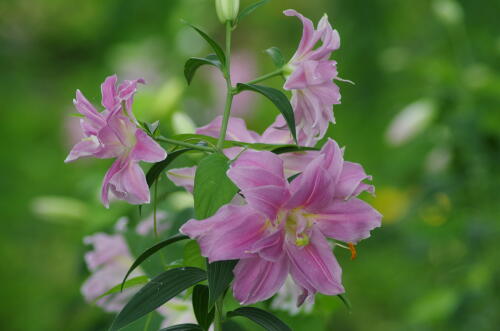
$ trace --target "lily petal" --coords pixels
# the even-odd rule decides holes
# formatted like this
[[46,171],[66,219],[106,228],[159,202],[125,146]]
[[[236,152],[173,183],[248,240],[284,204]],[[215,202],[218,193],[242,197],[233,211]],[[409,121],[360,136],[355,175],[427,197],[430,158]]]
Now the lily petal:
[[246,258],[252,255],[248,252],[256,242],[267,235],[265,218],[246,205],[242,206],[226,205],[219,210],[215,215],[203,221],[193,220],[189,221],[181,227],[180,232],[187,235],[191,238],[197,240],[201,249],[202,255],[208,258],[210,262]]
[[177,186],[184,187],[188,191],[192,193],[194,188],[195,175],[197,167],[191,167],[171,169],[167,171],[167,177]]
[[251,304],[265,300],[271,297],[282,287],[286,280],[288,273],[288,261],[285,256],[274,262],[267,261],[257,256],[240,260],[234,270],[235,279],[233,286],[233,292],[236,299],[243,305]]
[[382,215],[367,203],[357,198],[353,198],[346,201],[342,199],[335,199],[328,209],[323,211],[315,216],[316,224],[324,235],[342,241],[356,243],[370,236],[370,231],[381,226],[381,221]]
[[163,161],[167,156],[166,151],[155,141],[143,131],[138,128],[135,133],[136,140],[136,144],[131,152],[131,158],[134,160],[138,160],[147,162],[151,163]]
[[286,244],[288,256],[290,260],[290,272],[295,283],[306,291],[310,295],[319,292],[328,295],[337,295],[345,291],[341,283],[341,269],[337,261],[332,252],[332,248],[319,230],[312,228],[310,242],[307,246],[299,247],[292,243]]

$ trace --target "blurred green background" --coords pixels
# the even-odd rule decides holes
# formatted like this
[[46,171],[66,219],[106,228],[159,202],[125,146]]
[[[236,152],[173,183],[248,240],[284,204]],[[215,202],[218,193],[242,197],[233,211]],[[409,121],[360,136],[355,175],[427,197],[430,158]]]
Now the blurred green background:
[[[287,58],[293,54],[302,33],[298,20],[281,15],[283,9],[294,8],[317,21],[325,11],[342,37],[342,48],[334,54],[342,78],[354,81],[356,85],[340,83],[343,103],[335,108],[337,123],[329,132],[346,150],[346,159],[362,163],[374,179],[378,196],[371,202],[385,215],[383,227],[358,246],[358,258],[351,262],[341,251],[338,255],[344,270],[344,282],[353,307],[351,314],[335,298],[319,297],[316,313],[289,317],[279,314],[297,330],[477,330],[498,330],[500,323],[500,106],[500,2],[496,0],[308,0],[274,0],[243,21],[236,32],[234,47],[238,65],[250,78],[272,70],[272,63],[262,51],[272,46],[280,47]],[[98,199],[98,190],[109,161],[91,160],[68,165],[62,163],[77,136],[72,102],[77,87],[96,105],[100,104],[99,85],[107,75],[117,72],[121,79],[145,77],[149,84],[138,93],[135,111],[143,121],[161,120],[165,132],[180,132],[190,126],[185,113],[198,125],[205,125],[220,109],[217,74],[206,69],[188,89],[181,75],[185,59],[210,52],[198,36],[181,23],[181,18],[197,24],[220,40],[224,32],[214,13],[212,0],[90,0],[75,2],[64,0],[1,0],[0,5],[0,204],[1,215],[0,248],[0,330],[103,330],[113,317],[84,302],[79,290],[88,273],[83,262],[83,236],[111,228],[119,216],[137,213],[137,209],[118,203],[105,211]],[[258,97],[246,100],[238,112],[244,115],[252,129],[261,131],[272,122],[277,110]],[[268,83],[279,88],[279,78]]]

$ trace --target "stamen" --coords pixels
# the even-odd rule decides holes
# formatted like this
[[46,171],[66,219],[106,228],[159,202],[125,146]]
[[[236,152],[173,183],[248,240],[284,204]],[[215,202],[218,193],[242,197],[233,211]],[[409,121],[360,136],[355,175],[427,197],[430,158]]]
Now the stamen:
[[354,244],[352,243],[348,243],[349,249],[351,252],[351,260],[352,260],[356,259],[357,255],[357,251]]

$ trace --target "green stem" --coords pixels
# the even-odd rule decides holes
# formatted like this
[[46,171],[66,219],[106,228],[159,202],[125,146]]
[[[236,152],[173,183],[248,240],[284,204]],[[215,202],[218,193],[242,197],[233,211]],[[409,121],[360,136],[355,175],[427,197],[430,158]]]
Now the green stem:
[[151,314],[148,314],[147,321],[146,319],[145,325],[143,329],[143,331],[148,331],[150,326],[153,315],[153,313],[149,313]]
[[231,65],[231,41],[232,25],[229,20],[226,24],[226,64],[224,70],[224,76],[226,80],[227,90],[226,102],[220,134],[219,141],[218,139],[217,147],[219,150],[222,149],[225,139],[229,120],[231,111],[232,104],[234,95],[233,90],[230,71]]
[[283,75],[283,69],[279,69],[277,70],[272,72],[265,75],[259,77],[246,83],[247,84],[255,84],[264,81],[273,77],[279,76]]
[[154,226],[154,230],[155,238],[158,239],[158,235],[157,218],[157,202],[158,184],[158,180],[160,179],[157,179],[154,183],[154,197],[153,212]]
[[215,310],[214,327],[214,331],[222,331],[223,311],[223,296],[221,296],[221,298],[216,301],[215,306]]
[[168,138],[163,137],[159,137],[154,139],[158,140],[157,141],[175,145],[184,147],[198,150],[206,152],[214,152],[213,148],[197,145],[176,140]]

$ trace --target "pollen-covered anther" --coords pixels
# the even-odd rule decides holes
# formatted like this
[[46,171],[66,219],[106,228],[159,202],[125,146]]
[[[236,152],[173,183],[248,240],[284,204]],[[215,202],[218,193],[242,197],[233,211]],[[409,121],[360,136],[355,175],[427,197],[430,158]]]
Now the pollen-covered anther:
[[351,260],[352,260],[356,259],[357,255],[357,251],[354,244],[352,243],[348,243],[349,250],[351,251]]

